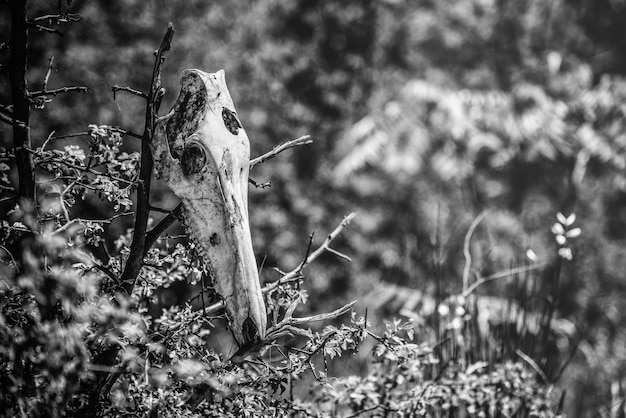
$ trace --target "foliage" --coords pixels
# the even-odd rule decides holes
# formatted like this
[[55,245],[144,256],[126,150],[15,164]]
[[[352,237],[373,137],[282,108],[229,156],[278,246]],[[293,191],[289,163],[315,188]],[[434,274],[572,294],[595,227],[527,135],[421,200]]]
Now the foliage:
[[[124,1],[119,3],[75,0],[59,19],[47,18],[37,23],[65,33],[63,37],[29,27],[29,85],[36,89],[49,73],[51,86],[86,84],[92,93],[33,96],[30,126],[38,185],[36,212],[23,204],[16,208],[19,178],[8,127],[0,133],[0,208],[2,212],[2,332],[3,402],[27,413],[68,413],[89,400],[89,383],[102,382],[109,396],[102,400],[107,414],[329,415],[493,414],[493,408],[522,415],[553,411],[561,387],[569,390],[561,403],[569,415],[615,414],[624,398],[623,270],[624,210],[623,78],[604,73],[622,73],[621,4],[581,0],[507,2],[478,0],[435,2],[331,0],[323,3],[234,0],[225,4]],[[174,226],[149,250],[132,295],[121,296],[122,277],[131,249],[137,187],[144,99],[119,91],[112,96],[111,85],[126,85],[148,92],[155,45],[169,19],[179,29],[162,74],[165,105],[174,100],[178,74],[183,68],[224,69],[256,155],[284,140],[306,133],[314,134],[316,143],[251,171],[258,184],[272,179],[271,189],[251,189],[250,203],[254,242],[266,284],[281,278],[285,266],[300,266],[310,230],[329,230],[342,215],[357,208],[360,216],[336,242],[354,261],[350,265],[327,253],[306,268],[307,276],[279,286],[265,296],[275,328],[276,341],[229,361],[221,346],[223,319],[197,313],[218,300],[199,273],[182,228]],[[342,326],[336,319],[309,326],[291,320],[294,307],[302,316],[328,311],[358,297],[357,313],[367,308],[367,320],[356,315]],[[164,209],[176,206],[171,194],[158,183],[152,185],[151,204]],[[30,2],[29,18],[52,13],[48,4]],[[11,104],[9,77],[0,76],[2,104]],[[402,316],[400,336],[383,324],[390,316]],[[575,226],[565,216],[552,226],[558,212],[578,214]],[[2,62],[9,62],[8,42],[0,47]],[[151,227],[167,215],[152,211]],[[0,15],[0,25],[8,30],[8,13]],[[467,296],[466,284],[479,286]],[[11,339],[24,333],[27,342]],[[13,110],[2,105],[0,116]],[[48,288],[61,289],[48,298]]]

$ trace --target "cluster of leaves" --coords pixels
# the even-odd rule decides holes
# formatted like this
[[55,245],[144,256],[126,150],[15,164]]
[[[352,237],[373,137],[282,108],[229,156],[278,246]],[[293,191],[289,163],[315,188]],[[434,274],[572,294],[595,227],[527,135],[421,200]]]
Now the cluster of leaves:
[[[8,417],[13,414],[62,416],[74,414],[84,400],[83,384],[99,373],[117,375],[102,403],[101,416],[139,415],[180,416],[230,415],[243,416],[286,416],[291,415],[338,416],[378,409],[419,416],[465,408],[470,413],[501,411],[532,413],[536,410],[548,411],[544,387],[536,386],[531,375],[520,366],[505,365],[487,373],[480,373],[485,364],[460,372],[449,366],[439,379],[432,380],[438,361],[428,344],[414,344],[414,322],[392,321],[380,337],[371,331],[366,319],[353,314],[351,322],[314,331],[292,315],[307,296],[301,278],[276,287],[269,295],[270,316],[275,318],[266,341],[253,351],[227,358],[212,349],[216,317],[207,316],[190,304],[165,310],[155,319],[146,314],[155,289],[195,277],[190,246],[180,245],[153,250],[147,258],[147,266],[133,294],[125,297],[104,283],[110,279],[77,242],[77,232],[43,230],[30,213],[20,213],[1,243],[4,253],[1,301],[2,341],[0,364],[3,372],[2,409]],[[329,375],[328,364],[334,359],[356,353],[367,338],[378,344],[371,354],[378,364],[368,376],[335,378]],[[313,400],[297,399],[293,394],[299,382],[312,377],[317,382]],[[104,369],[97,361],[112,346],[119,348],[117,366]]]
[[101,344],[114,338],[120,325],[141,320],[140,316],[119,305],[119,301],[99,291],[99,275],[85,268],[85,263],[90,258],[71,236],[64,232],[57,232],[27,212],[19,212],[13,225],[3,220],[2,240],[0,244],[3,250],[1,267],[0,294],[0,322],[1,342],[0,367],[2,371],[1,409],[5,415],[60,416],[79,389],[81,380],[86,379],[90,371],[91,361],[89,347],[94,344]]

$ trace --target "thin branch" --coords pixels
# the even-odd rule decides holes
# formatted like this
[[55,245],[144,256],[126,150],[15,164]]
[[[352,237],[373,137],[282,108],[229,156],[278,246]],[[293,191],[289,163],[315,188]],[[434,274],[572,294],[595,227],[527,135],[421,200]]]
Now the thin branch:
[[150,211],[162,213],[168,214],[173,211],[172,210],[160,208],[161,207],[157,207],[150,205],[149,209]]
[[33,21],[28,21],[26,22],[28,26],[40,31],[57,34],[58,35],[63,37],[63,33],[62,33],[56,29],[50,28],[46,26],[40,25],[36,23]]
[[[143,136],[139,134],[135,133],[131,131],[115,127],[110,127],[110,131],[114,133],[118,133],[123,136],[128,136],[143,140]],[[65,139],[68,138],[84,136],[91,136],[91,133],[88,131],[79,132],[52,137],[51,140]]]
[[549,266],[551,264],[548,262],[540,262],[533,264],[529,265],[515,268],[493,274],[489,276],[479,279],[463,292],[463,297],[468,297],[472,293],[480,286],[490,281],[496,280],[527,272],[537,270],[541,270]]
[[53,234],[57,234],[66,230],[71,226],[77,224],[81,224],[86,227],[85,224],[90,223],[107,224],[111,223],[118,218],[125,216],[129,216],[133,214],[133,212],[123,212],[106,219],[91,219],[75,218],[67,222],[51,233]]
[[173,222],[179,219],[182,213],[182,203],[179,203],[176,208],[171,211],[152,229],[146,234],[144,256],[158,239],[162,233],[166,231]]
[[53,68],[54,58],[52,55],[49,59],[48,68],[44,77],[41,90],[27,93],[28,100],[34,101],[40,98],[50,96],[55,96],[62,93],[75,92],[73,91],[82,92],[89,92],[89,88],[82,86],[74,86],[66,87],[50,90],[47,88],[52,69]]
[[65,87],[49,90],[42,90],[28,93],[28,98],[33,99],[38,97],[51,96],[57,96],[55,95],[71,92],[89,92],[88,87],[82,86],[68,86],[70,87]]
[[35,23],[48,21],[51,25],[53,20],[55,20],[57,24],[61,23],[72,22],[77,22],[83,19],[81,15],[74,13],[65,12],[57,14],[52,14],[40,16],[32,19],[31,22]]
[[331,312],[314,315],[306,317],[294,318],[289,318],[288,323],[290,325],[301,325],[310,323],[315,322],[328,321],[326,320],[334,319],[348,312],[358,302],[355,300]]
[[534,360],[526,354],[520,350],[516,348],[515,353],[534,369],[537,373],[542,379],[544,383],[548,382],[548,378],[541,368],[540,368]]
[[305,265],[310,254],[313,242],[315,232],[311,232],[309,236],[309,241],[308,243],[306,252],[298,269],[298,273],[301,273]]
[[250,168],[252,168],[256,165],[264,162],[275,157],[280,153],[288,149],[303,145],[311,144],[313,141],[309,135],[305,135],[301,137],[287,142],[274,148],[270,151],[250,161]]
[[257,188],[259,188],[263,189],[271,187],[271,182],[260,183],[249,177],[248,180],[248,182]]
[[53,66],[54,58],[55,57],[51,56],[49,57],[49,61],[48,68],[46,74],[42,83],[42,91],[46,91],[47,90],[47,86],[51,73]]
[[44,151],[47,145],[54,137],[55,131],[51,131],[50,133],[44,142],[41,147],[41,150]]
[[463,252],[465,259],[465,264],[463,272],[463,291],[465,292],[469,285],[469,278],[472,260],[471,256],[470,247],[471,238],[475,230],[481,222],[489,212],[489,210],[485,210],[478,216],[474,219],[469,228],[465,236]]
[[[280,286],[296,279],[302,276],[302,270],[330,248],[329,245],[354,218],[357,214],[353,212],[344,218],[340,224],[330,233],[322,244],[312,253],[306,258],[306,260],[293,270],[285,274],[278,280],[267,285],[262,288],[262,293],[268,293]],[[226,306],[222,300],[208,307],[204,310],[204,314],[215,314]]]
[[147,94],[139,90],[132,88],[128,86],[123,86],[115,85],[111,87],[113,94],[113,100],[116,100],[116,93],[119,91],[124,91],[129,93],[140,97],[144,99],[145,99],[149,98]]
[[0,121],[10,125],[14,125],[15,122],[13,118],[9,116],[4,113],[0,112]]

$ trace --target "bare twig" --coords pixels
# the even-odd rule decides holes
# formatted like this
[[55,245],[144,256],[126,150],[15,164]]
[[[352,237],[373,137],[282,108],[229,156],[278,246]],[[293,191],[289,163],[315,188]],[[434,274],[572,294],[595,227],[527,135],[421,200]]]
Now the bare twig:
[[68,86],[70,87],[65,87],[49,90],[42,90],[28,93],[28,97],[31,99],[39,97],[50,96],[55,96],[59,94],[71,92],[89,92],[88,88],[84,86]]
[[116,92],[119,91],[124,91],[129,93],[140,97],[145,99],[149,98],[147,94],[139,90],[132,88],[128,86],[123,86],[115,85],[111,87],[113,94],[113,100],[116,100]]
[[33,21],[26,21],[27,25],[39,31],[47,32],[56,34],[63,37],[63,33],[62,33],[56,29],[51,28],[41,25],[38,24]]
[[347,304],[342,307],[331,312],[314,315],[306,317],[294,318],[293,317],[289,318],[288,323],[290,325],[301,325],[310,323],[315,322],[328,321],[326,320],[334,319],[348,312],[357,302],[356,300]]
[[76,22],[82,20],[82,16],[74,13],[64,12],[65,13],[53,14],[39,16],[31,20],[31,22],[35,23],[48,21],[51,25],[53,20],[58,24],[61,23],[72,22]]
[[54,57],[50,56],[49,61],[48,68],[42,83],[42,87],[40,91],[29,92],[27,96],[29,100],[34,100],[38,98],[49,96],[55,96],[62,93],[75,92],[89,92],[89,88],[82,86],[76,86],[64,87],[56,89],[50,90],[47,88],[49,80],[53,66],[54,61]]
[[152,229],[147,233],[145,241],[145,246],[144,253],[145,255],[148,251],[154,244],[162,233],[166,231],[173,222],[180,218],[182,211],[182,204],[180,203],[171,211]]
[[544,269],[551,264],[548,262],[541,262],[533,264],[519,267],[496,273],[489,276],[485,277],[479,279],[470,286],[463,292],[463,296],[466,297],[472,293],[480,286],[487,282],[508,277],[519,274],[531,271],[540,270]]
[[521,358],[529,365],[533,368],[542,379],[544,383],[548,382],[548,378],[541,368],[540,368],[534,360],[526,354],[517,348],[515,351],[516,355],[517,355]]
[[55,57],[51,56],[49,57],[49,61],[48,68],[46,74],[42,83],[42,91],[46,91],[47,90],[47,86],[51,73],[53,66],[54,58]]
[[298,272],[301,273],[305,265],[310,254],[313,242],[315,232],[311,232],[309,236],[309,241],[308,243],[306,252],[304,257],[303,258],[299,268],[298,267]]
[[274,148],[270,151],[250,161],[250,168],[252,168],[256,165],[264,162],[275,157],[280,153],[288,149],[295,147],[312,143],[313,141],[309,135],[305,135],[301,137],[290,141],[289,141]]
[[3,122],[9,125],[14,125],[15,122],[13,118],[4,113],[0,111],[0,122]]
[[260,183],[249,177],[248,180],[248,182],[257,188],[261,188],[263,189],[271,187],[271,182]]
[[53,234],[57,234],[62,232],[66,230],[73,225],[81,224],[86,228],[85,224],[90,223],[109,224],[113,222],[117,218],[125,216],[129,216],[133,214],[133,212],[123,212],[106,219],[90,219],[76,218],[72,219],[61,226],[52,232]]
[[[110,127],[110,132],[118,133],[123,136],[128,136],[143,140],[143,136],[139,134],[135,133],[131,131],[115,127]],[[91,136],[91,133],[88,131],[84,131],[80,132],[76,132],[74,133],[51,137],[51,140],[56,140],[84,136]]]
[[485,210],[478,216],[474,219],[469,228],[465,236],[463,251],[465,259],[465,264],[463,272],[463,291],[465,292],[469,285],[469,279],[472,260],[471,256],[470,247],[471,238],[475,230],[481,222],[489,212],[489,210]]
[[[278,280],[267,285],[262,288],[262,293],[267,293],[272,291],[281,285],[292,281],[302,276],[302,270],[330,248],[330,244],[353,219],[357,214],[353,212],[344,218],[340,224],[330,233],[322,244],[313,252],[295,269],[285,274]],[[224,301],[221,301],[207,307],[204,311],[205,314],[214,314],[225,307]],[[344,259],[349,257],[335,251],[333,253],[342,255]]]

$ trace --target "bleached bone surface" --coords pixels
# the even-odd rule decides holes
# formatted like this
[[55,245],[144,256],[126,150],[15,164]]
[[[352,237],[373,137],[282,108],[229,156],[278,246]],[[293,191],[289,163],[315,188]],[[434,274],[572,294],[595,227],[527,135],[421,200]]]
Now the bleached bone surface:
[[248,138],[237,116],[234,105],[226,85],[223,71],[209,74],[199,70],[185,70],[181,77],[181,92],[171,112],[158,121],[153,143],[153,155],[158,173],[183,203],[185,228],[195,243],[198,255],[202,257],[205,269],[213,278],[216,291],[225,301],[227,316],[235,339],[241,347],[264,337],[266,329],[266,315],[249,228],[247,197],[250,147]]

